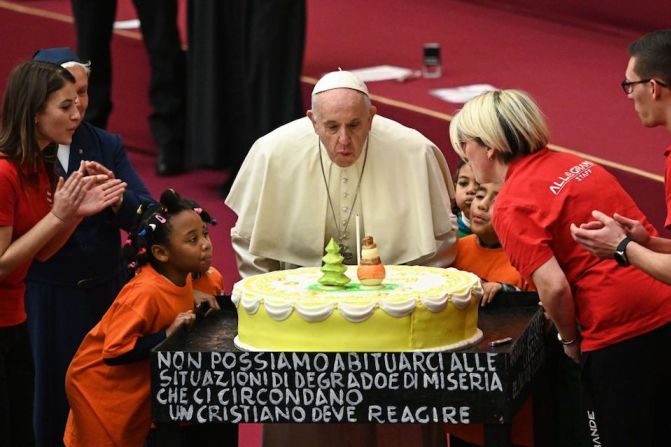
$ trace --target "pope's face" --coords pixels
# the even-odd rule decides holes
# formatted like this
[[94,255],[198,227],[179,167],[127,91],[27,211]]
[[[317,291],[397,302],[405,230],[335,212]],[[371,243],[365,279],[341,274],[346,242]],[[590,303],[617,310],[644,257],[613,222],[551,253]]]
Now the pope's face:
[[314,110],[308,110],[307,114],[313,124],[315,130],[326,150],[331,160],[340,167],[348,167],[355,163],[360,156],[369,133],[376,108],[368,105],[362,93],[353,89],[340,88],[326,91],[318,94],[315,103]]

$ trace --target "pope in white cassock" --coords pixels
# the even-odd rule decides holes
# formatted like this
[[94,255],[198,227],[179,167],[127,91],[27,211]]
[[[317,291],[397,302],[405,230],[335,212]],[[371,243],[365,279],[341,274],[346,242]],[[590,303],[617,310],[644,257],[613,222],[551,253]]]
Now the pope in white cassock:
[[371,104],[367,87],[358,77],[348,71],[334,71],[318,80],[312,94],[312,107],[304,118],[293,121],[258,139],[249,152],[225,202],[239,217],[230,233],[241,277],[283,269],[320,265],[326,244],[332,236],[339,244],[348,264],[356,264],[356,216],[358,216],[362,233],[375,237],[382,262],[389,265],[414,264],[447,267],[454,258],[457,234],[456,221],[451,212],[450,199],[453,194],[450,172],[442,152],[419,132],[376,114],[376,108]]
[[[457,227],[450,205],[453,189],[449,170],[442,152],[430,141],[418,132],[391,120],[376,115],[376,108],[371,104],[367,87],[359,78],[347,71],[336,71],[323,76],[315,85],[312,95],[312,107],[304,118],[293,121],[258,139],[249,152],[233,184],[225,203],[237,214],[238,219],[230,233],[241,277],[284,269],[320,265],[326,244],[332,237],[337,241],[348,264],[356,263],[356,220],[358,215],[362,235],[371,235],[375,238],[382,262],[388,265],[413,264],[447,267],[452,263],[456,249]],[[336,446],[403,445],[444,446],[446,442],[441,427],[433,424],[409,426],[350,424],[346,428],[333,424],[274,424],[264,427],[263,443],[265,447],[290,446]]]

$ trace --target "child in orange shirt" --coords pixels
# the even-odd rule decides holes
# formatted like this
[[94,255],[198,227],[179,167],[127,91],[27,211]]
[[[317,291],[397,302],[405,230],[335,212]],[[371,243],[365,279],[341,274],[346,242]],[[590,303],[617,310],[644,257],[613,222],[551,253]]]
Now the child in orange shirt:
[[[135,277],[124,287],[100,322],[88,333],[74,357],[66,374],[66,391],[71,408],[63,440],[67,446],[144,446],[151,424],[149,351],[180,327],[195,321],[191,272],[204,273],[199,283],[208,291],[216,289],[221,277],[216,270],[209,270],[213,252],[207,229],[208,214],[198,208],[194,209],[191,202],[182,199],[171,189],[161,195],[160,203],[138,208],[139,222],[124,247],[124,254],[137,269]],[[215,298],[210,296],[210,307],[218,308]]]
[[[457,253],[452,266],[458,269],[472,272],[481,278],[484,291],[484,295],[481,304],[483,306],[492,301],[499,291],[535,290],[534,285],[523,279],[521,275],[510,263],[491,224],[491,216],[493,205],[501,185],[493,183],[479,184],[471,204],[470,219],[472,234],[458,240]],[[532,399],[528,399],[515,416],[512,423],[512,443],[517,446],[533,446]],[[455,447],[480,446],[484,444],[484,432],[482,424],[446,425],[446,429],[450,434],[450,446]]]
[[493,205],[501,185],[490,183],[478,185],[476,192],[471,204],[470,219],[472,234],[458,240],[457,251],[452,267],[462,270],[473,272],[480,277],[483,283],[484,293],[481,305],[483,306],[492,301],[499,291],[524,291],[535,290],[534,285],[525,280],[521,275],[511,264],[500,244],[498,237],[491,224],[491,214]]
[[457,216],[457,220],[460,239],[473,233],[470,228],[470,222],[471,204],[478,186],[470,165],[466,162],[462,161],[458,167],[454,177],[455,185],[455,205],[452,212]]

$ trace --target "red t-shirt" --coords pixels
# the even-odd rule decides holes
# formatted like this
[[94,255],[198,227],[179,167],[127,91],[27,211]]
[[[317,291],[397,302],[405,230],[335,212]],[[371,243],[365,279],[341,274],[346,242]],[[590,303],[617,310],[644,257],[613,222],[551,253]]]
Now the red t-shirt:
[[158,273],[150,265],[145,265],[137,275],[124,287],[102,319],[84,338],[68,369],[66,376],[66,390],[71,409],[64,435],[64,441],[67,446],[144,446],[151,424],[150,370],[149,359],[113,366],[105,364],[103,358],[115,358],[132,350],[138,338],[164,330],[172,323],[178,314],[193,309],[192,283],[189,276],[185,287],[179,287]]
[[[51,188],[46,170],[43,165],[38,174],[37,182],[33,183],[22,180],[15,165],[7,159],[0,158],[0,226],[7,226],[12,227],[11,243],[19,238],[39,222],[50,210],[50,205],[48,198]],[[24,280],[32,259],[21,265],[0,281],[0,327],[4,327],[17,325],[26,320],[24,301],[25,286]]]
[[665,175],[664,177],[665,193],[667,212],[665,223],[665,228],[671,229],[671,157],[668,156],[671,152],[671,146],[669,146],[664,154],[666,158],[665,161]]
[[598,259],[574,242],[570,233],[570,223],[578,224],[593,220],[591,213],[595,208],[611,216],[615,212],[641,221],[653,235],[657,233],[633,201],[611,174],[598,165],[569,154],[560,154],[544,149],[536,153],[519,159],[510,164],[504,184],[497,197],[493,214],[493,226],[511,262],[525,278],[530,278],[534,271],[554,256],[557,260],[571,286],[582,337],[581,349],[589,352],[653,330],[671,321],[671,287],[655,279],[634,267],[621,268],[613,259]]

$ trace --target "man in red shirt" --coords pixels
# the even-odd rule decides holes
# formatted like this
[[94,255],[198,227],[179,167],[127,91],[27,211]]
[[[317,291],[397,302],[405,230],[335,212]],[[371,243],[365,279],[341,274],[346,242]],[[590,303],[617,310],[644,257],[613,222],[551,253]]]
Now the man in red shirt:
[[[571,228],[574,239],[595,255],[602,258],[615,258],[625,264],[631,264],[658,279],[671,284],[671,240],[658,237],[645,231],[636,217],[631,215],[604,213],[596,210],[592,216],[598,220]],[[629,60],[622,85],[623,90],[634,103],[634,107],[643,125],[647,127],[663,126],[671,133],[671,29],[652,32],[644,35],[629,46]],[[667,212],[665,227],[671,230],[671,150],[671,145],[665,153],[665,189]]]

